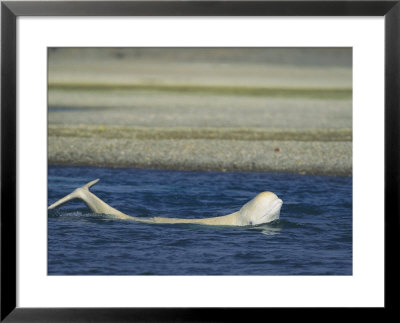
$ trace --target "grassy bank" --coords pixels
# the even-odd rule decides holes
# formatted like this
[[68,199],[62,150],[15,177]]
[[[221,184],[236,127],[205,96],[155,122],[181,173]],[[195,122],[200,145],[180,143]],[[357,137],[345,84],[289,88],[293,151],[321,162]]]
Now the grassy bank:
[[164,92],[168,92],[184,94],[194,94],[198,93],[216,95],[249,96],[282,97],[287,98],[302,98],[329,99],[351,99],[352,95],[352,88],[312,88],[290,87],[275,87],[228,85],[200,85],[168,84],[118,83],[114,82],[106,83],[101,83],[93,81],[88,83],[80,82],[51,82],[49,85],[49,91],[71,91],[75,92],[86,91],[96,92],[112,91],[118,90],[123,91],[141,91]]

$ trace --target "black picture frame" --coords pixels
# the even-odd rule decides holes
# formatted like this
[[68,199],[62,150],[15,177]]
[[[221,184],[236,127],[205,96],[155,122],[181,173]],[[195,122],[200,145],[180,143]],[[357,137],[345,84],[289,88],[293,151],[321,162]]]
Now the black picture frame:
[[[399,251],[399,183],[400,173],[399,120],[400,98],[400,1],[380,1],[70,1],[2,1],[1,6],[1,321],[10,322],[84,322],[88,321],[105,322],[146,322],[227,321],[231,322],[240,320],[244,316],[251,320],[266,319],[264,311],[279,311],[280,320],[285,318],[288,308],[264,309],[192,308],[20,308],[16,306],[17,293],[16,278],[16,209],[17,205],[16,194],[17,186],[16,175],[16,132],[16,44],[17,40],[16,19],[20,16],[382,16],[385,20],[385,194],[385,303],[384,309],[376,309],[380,316],[383,310],[391,315],[397,308],[396,294],[399,280],[397,258]],[[331,319],[335,315],[333,309],[326,309]],[[371,318],[372,311],[368,311],[369,318]]]

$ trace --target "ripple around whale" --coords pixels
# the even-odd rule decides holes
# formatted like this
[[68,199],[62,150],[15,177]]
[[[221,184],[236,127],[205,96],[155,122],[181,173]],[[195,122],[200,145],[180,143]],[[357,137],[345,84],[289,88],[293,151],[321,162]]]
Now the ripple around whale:
[[[91,213],[82,202],[78,201],[48,212],[48,275],[352,275],[352,193],[351,178],[262,173],[241,173],[191,172],[58,166],[49,168],[49,202],[53,200],[92,178],[103,177],[96,190],[101,198],[127,214],[148,217],[157,216],[160,211],[164,217],[190,217],[197,218],[228,213],[233,211],[256,193],[267,189],[276,192],[284,201],[280,218],[270,223],[252,227],[217,227],[189,224],[147,224],[113,219],[105,215]],[[322,210],[323,214],[316,214],[315,209]],[[314,194],[302,194],[308,190]],[[333,187],[338,194],[332,194]],[[240,254],[240,259],[234,256]]]

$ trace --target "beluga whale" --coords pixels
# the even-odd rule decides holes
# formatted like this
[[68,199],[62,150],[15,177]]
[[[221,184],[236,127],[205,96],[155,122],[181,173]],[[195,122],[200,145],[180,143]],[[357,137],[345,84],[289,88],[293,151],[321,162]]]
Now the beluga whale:
[[274,192],[264,192],[260,193],[241,207],[238,211],[227,215],[195,219],[174,218],[164,217],[153,217],[149,218],[130,216],[119,211],[106,203],[89,190],[89,189],[101,179],[96,179],[83,186],[76,189],[72,192],[49,206],[48,209],[53,209],[65,203],[74,199],[79,199],[86,203],[92,212],[100,214],[110,215],[117,219],[134,221],[148,223],[171,223],[169,224],[181,223],[226,226],[254,226],[274,221],[279,218],[281,208],[283,203]]

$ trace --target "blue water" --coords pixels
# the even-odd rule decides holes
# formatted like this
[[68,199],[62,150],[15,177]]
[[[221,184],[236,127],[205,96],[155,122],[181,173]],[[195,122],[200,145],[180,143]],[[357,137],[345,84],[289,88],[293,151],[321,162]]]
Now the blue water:
[[352,275],[352,177],[310,176],[278,173],[177,171],[157,170],[51,166],[48,172],[48,205],[97,177],[102,180],[90,189],[108,204],[129,215],[147,217],[159,216],[168,217],[197,218],[224,215],[235,211],[261,191],[274,191],[283,201],[280,219],[257,227],[219,227],[191,224],[149,224],[111,219],[104,215],[93,214],[82,201],[76,200],[48,213],[48,275]]

